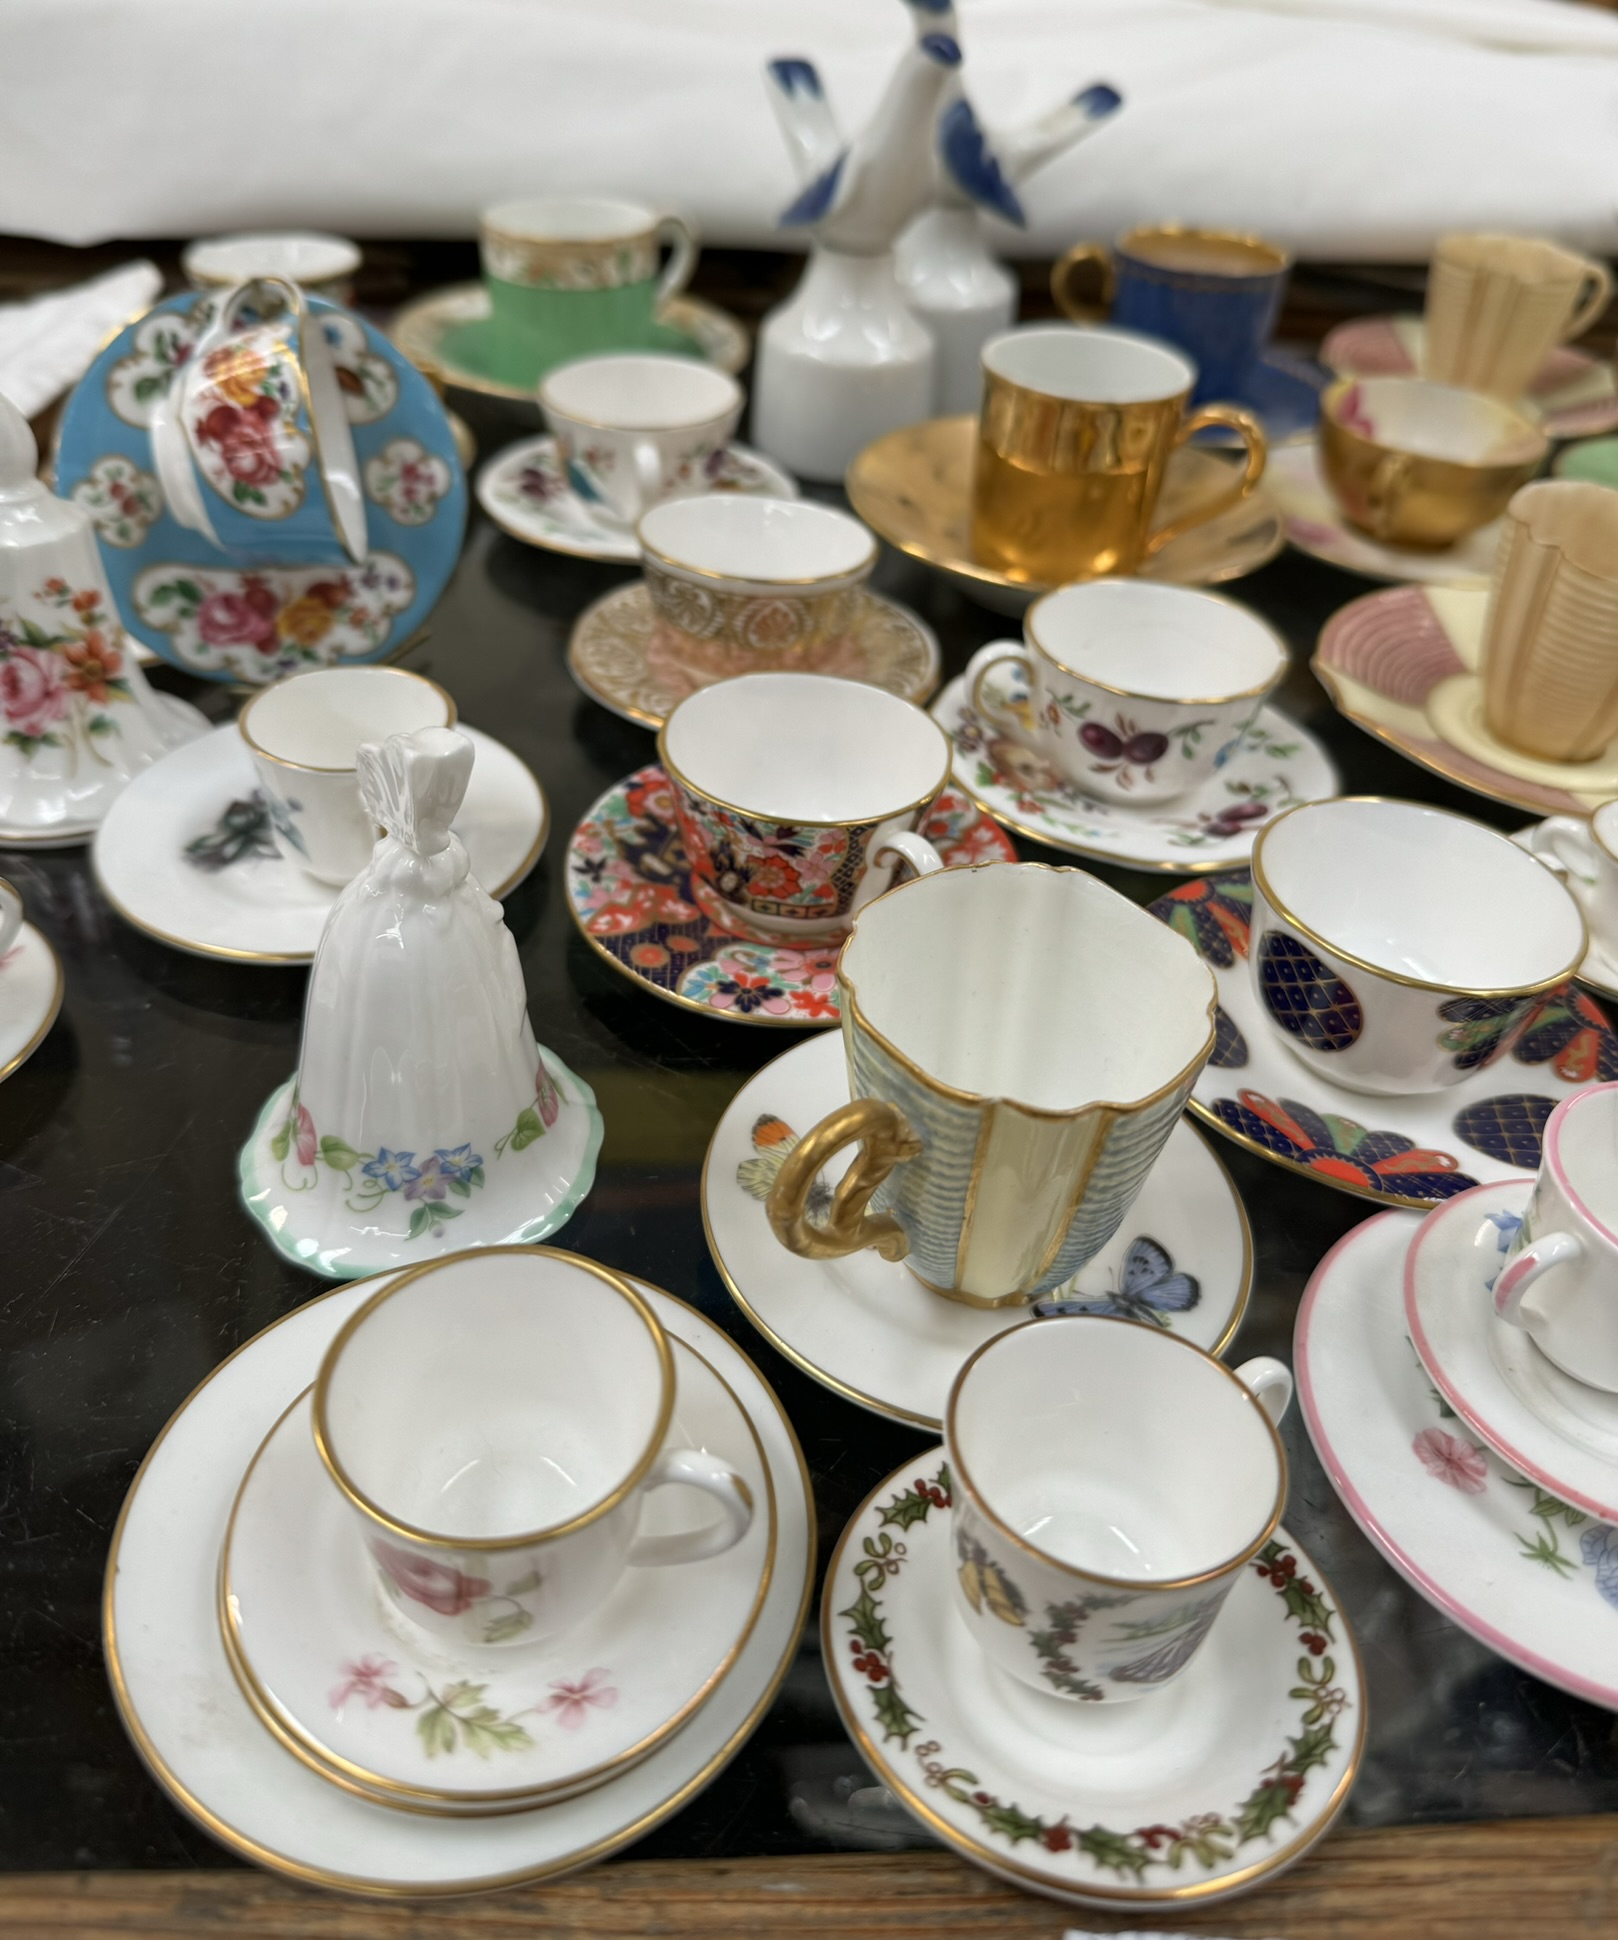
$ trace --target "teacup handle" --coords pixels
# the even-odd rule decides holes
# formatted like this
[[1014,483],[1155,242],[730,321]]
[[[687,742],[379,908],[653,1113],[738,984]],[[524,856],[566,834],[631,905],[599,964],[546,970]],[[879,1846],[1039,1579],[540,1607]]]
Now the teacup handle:
[[1531,1287],[1550,1267],[1583,1259],[1583,1244],[1575,1234],[1552,1232],[1538,1239],[1515,1256],[1502,1271],[1496,1281],[1493,1296],[1496,1315],[1512,1326],[1526,1330],[1528,1325],[1521,1315],[1522,1300]]
[[[901,1260],[909,1250],[908,1236],[893,1215],[869,1213],[869,1201],[897,1164],[919,1156],[925,1148],[897,1107],[883,1100],[860,1097],[830,1113],[800,1139],[781,1166],[765,1206],[774,1236],[789,1250],[809,1260],[842,1257],[872,1246],[889,1261]],[[836,1188],[830,1209],[820,1222],[809,1219],[809,1197],[819,1173],[841,1150],[856,1143],[863,1147]]]
[[928,839],[913,831],[899,831],[885,839],[871,852],[870,859],[874,863],[890,853],[900,856],[910,867],[917,878],[937,873],[946,865],[935,847]]
[[995,666],[1014,665],[1019,666],[1027,683],[1032,686],[1033,670],[1030,657],[1021,642],[1007,640],[989,643],[972,655],[966,670],[968,706],[994,725],[1024,735],[1032,730],[1033,722],[1029,705],[993,700],[984,691],[984,679]]
[[663,462],[661,452],[651,440],[637,440],[632,447],[632,476],[626,480],[620,503],[615,503],[613,508],[624,522],[632,526],[637,524],[642,514],[658,502],[663,493]]
[[1568,342],[1577,339],[1594,323],[1607,306],[1613,291],[1613,277],[1605,265],[1593,259],[1586,259],[1585,273],[1590,286],[1589,294],[1576,307],[1574,313],[1561,333],[1561,341]]
[[1151,558],[1173,539],[1229,510],[1252,495],[1263,476],[1267,460],[1267,440],[1258,419],[1240,407],[1223,403],[1212,403],[1198,408],[1183,420],[1175,436],[1176,450],[1199,430],[1213,426],[1224,426],[1235,431],[1243,444],[1245,457],[1241,476],[1228,489],[1179,518],[1155,529],[1148,538],[1144,556]]
[[631,1545],[625,1560],[636,1567],[675,1565],[707,1559],[721,1554],[741,1541],[751,1527],[754,1513],[753,1495],[742,1478],[712,1454],[690,1449],[665,1450],[655,1462],[643,1487],[648,1490],[679,1484],[697,1488],[718,1502],[724,1514],[720,1522],[692,1531],[660,1536],[638,1536]]
[[1524,831],[1519,839],[1532,855],[1559,878],[1573,877],[1585,884],[1593,883],[1590,848],[1590,826],[1587,821],[1567,815],[1555,815]]
[[1378,539],[1387,539],[1394,530],[1407,483],[1413,468],[1413,459],[1408,453],[1388,453],[1378,461],[1367,484],[1366,497],[1370,529]]
[[1290,1405],[1294,1390],[1294,1380],[1291,1372],[1283,1362],[1268,1356],[1256,1356],[1242,1363],[1234,1370],[1235,1375],[1251,1392],[1274,1424],[1279,1426]]
[[0,877],[0,958],[4,957],[15,941],[23,922],[24,908],[20,894],[10,882]]
[[[1050,279],[1050,293],[1058,309],[1074,323],[1092,323],[1105,320],[1110,310],[1115,290],[1115,275],[1110,255],[1104,246],[1094,243],[1081,243],[1069,249],[1054,265]],[[1083,267],[1094,267],[1100,287],[1098,301],[1089,301],[1078,295],[1073,286],[1076,273]]]
[[656,293],[656,304],[660,308],[672,297],[685,288],[694,270],[699,250],[699,243],[695,230],[684,218],[671,214],[661,217],[658,226],[658,237],[670,245],[671,255],[659,281]]

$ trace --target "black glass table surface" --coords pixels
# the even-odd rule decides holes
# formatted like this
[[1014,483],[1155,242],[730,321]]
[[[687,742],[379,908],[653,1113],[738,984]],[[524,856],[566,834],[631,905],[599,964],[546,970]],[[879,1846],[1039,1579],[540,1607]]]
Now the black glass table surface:
[[[0,1870],[193,1867],[236,1863],[159,1791],[122,1732],[101,1660],[100,1599],[108,1536],[140,1459],[177,1404],[234,1347],[325,1288],[278,1257],[237,1200],[235,1158],[266,1096],[295,1066],[305,971],[228,965],[185,956],[123,923],[97,893],[86,850],[3,852],[0,864],[63,959],[67,989],[59,1022],[32,1059],[0,1089]],[[728,1329],[774,1384],[799,1434],[815,1487],[822,1564],[849,1514],[889,1470],[929,1447],[929,1437],[862,1411],[786,1363],[734,1307],[707,1252],[697,1192],[708,1137],[741,1082],[799,1038],[678,1010],[625,981],[582,941],[565,904],[561,864],[570,830],[605,787],[654,756],[653,737],[578,692],[563,657],[574,617],[628,572],[523,547],[474,514],[459,571],[407,663],[448,686],[464,720],[505,740],[542,778],[554,817],[544,859],[506,902],[538,1037],[594,1087],[607,1125],[596,1184],[557,1242],[662,1285]],[[1357,1630],[1370,1680],[1371,1732],[1348,1822],[1374,1824],[1618,1810],[1618,1734],[1613,1717],[1512,1667],[1430,1607],[1379,1557],[1335,1498],[1294,1408],[1284,1430],[1293,1471],[1287,1522],[1330,1577]],[[866,1770],[842,1729],[821,1668],[813,1618],[793,1667],[753,1740],[702,1795],[632,1849],[638,1857],[762,1855],[931,1844]],[[1442,803],[1509,829],[1524,819],[1418,770],[1338,717],[1306,665],[1319,625],[1366,584],[1290,552],[1230,590],[1282,630],[1295,656],[1280,704],[1327,742],[1350,789]],[[1376,1208],[1218,1141],[1250,1216],[1256,1243],[1255,1293],[1235,1352],[1289,1355],[1293,1318],[1306,1278],[1332,1243]],[[1017,631],[913,562],[888,553],[875,583],[917,610],[939,633],[947,679],[982,642]],[[162,669],[155,680],[228,719],[233,697]],[[1095,866],[1101,877],[1144,902],[1174,879]],[[484,453],[525,426],[478,423]],[[1073,860],[1018,840],[1029,859]]]

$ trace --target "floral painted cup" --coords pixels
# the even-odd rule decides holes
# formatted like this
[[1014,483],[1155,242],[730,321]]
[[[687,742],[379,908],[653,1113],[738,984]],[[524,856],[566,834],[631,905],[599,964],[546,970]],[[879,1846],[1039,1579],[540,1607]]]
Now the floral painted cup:
[[[1206,592],[1141,580],[1094,580],[1061,588],[1032,604],[1024,621],[1024,642],[1000,641],[978,650],[966,669],[970,704],[977,713],[1035,751],[1066,781],[1099,799],[1151,804],[1171,799],[1206,783],[1242,736],[1289,665],[1286,645],[1269,626],[1233,601]],[[1013,704],[995,696],[985,683],[993,667],[1018,668],[1028,691],[1027,701]]]
[[[676,1376],[668,1338],[643,1296],[626,1280],[581,1256],[545,1247],[489,1247],[398,1273],[350,1317],[325,1353],[313,1394],[314,1435],[321,1462],[351,1506],[386,1596],[414,1623],[458,1645],[540,1643],[589,1619],[629,1567],[695,1563],[724,1552],[747,1534],[755,1508],[744,1482],[713,1454],[664,1446],[675,1404]],[[719,1505],[721,1516],[675,1534],[638,1536],[642,1504],[649,1491],[678,1483],[700,1490]]]
[[761,673],[704,687],[677,704],[658,733],[659,758],[675,790],[676,812],[696,898],[713,921],[739,934],[760,933],[772,940],[822,942],[845,935],[859,910],[890,887],[901,859],[923,875],[944,866],[932,844],[915,832],[950,776],[950,745],[942,730],[919,707],[864,683],[811,674]]
[[456,723],[455,703],[441,687],[424,677],[395,667],[317,669],[270,685],[253,696],[242,709],[237,724],[252,755],[278,849],[286,860],[324,883],[347,884],[369,860],[379,832],[359,797],[358,752],[361,743]]
[[645,510],[664,499],[704,492],[723,465],[745,398],[736,380],[713,366],[677,356],[620,354],[580,360],[554,369],[539,387],[540,403],[572,491],[598,515],[623,524],[634,524]]
[[1275,1532],[1285,1507],[1289,1471],[1277,1428],[1292,1398],[1292,1377],[1281,1361],[1259,1356],[1231,1371],[1197,1347],[1145,1323],[1087,1315],[1031,1321],[994,1338],[966,1360],[947,1400],[943,1425],[952,1483],[957,1609],[990,1662],[1033,1690],[1091,1704],[1136,1699],[1177,1678],[1201,1648],[1238,1576]]
[[1459,1085],[1504,1053],[1544,998],[1574,975],[1587,950],[1585,923],[1574,897],[1552,873],[1510,839],[1465,817],[1412,802],[1353,797],[1296,805],[1259,830],[1252,852],[1251,972],[1260,1009],[1288,1050],[1327,1083],[1377,1094],[1425,1093]]

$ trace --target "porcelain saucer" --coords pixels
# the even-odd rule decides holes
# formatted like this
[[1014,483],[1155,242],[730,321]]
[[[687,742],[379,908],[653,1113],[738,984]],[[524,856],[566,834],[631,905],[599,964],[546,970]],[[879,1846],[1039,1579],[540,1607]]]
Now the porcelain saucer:
[[[893,546],[937,569],[971,598],[999,612],[1020,613],[1045,586],[1013,578],[974,559],[970,537],[970,510],[977,421],[971,415],[927,420],[886,434],[860,452],[848,470],[845,487],[855,514]],[[1142,568],[1141,577],[1200,587],[1220,583],[1255,571],[1278,553],[1285,539],[1278,515],[1261,490],[1246,502],[1171,541]],[[1171,456],[1158,509],[1161,524],[1223,488],[1230,476],[1229,461],[1208,450],[1186,445]]]
[[[1179,1908],[1223,1899],[1289,1867],[1327,1832],[1347,1800],[1359,1768],[1366,1735],[1366,1698],[1358,1648],[1338,1599],[1301,1545],[1280,1527],[1239,1577],[1199,1656],[1171,1685],[1133,1702],[1094,1706],[1026,1689],[992,1665],[955,1612],[949,1474],[942,1448],[932,1448],[889,1475],[848,1522],[828,1567],[821,1608],[822,1655],[843,1722],[876,1775],[929,1831],[969,1859],[1016,1884],[1077,1905],[1109,1909]],[[1047,1609],[1047,1628],[1087,1620],[1070,1605]]]
[[[319,882],[282,858],[274,846],[250,754],[233,723],[173,752],[140,775],[116,801],[95,838],[91,859],[102,894],[128,923],[187,953],[247,963],[305,963],[312,960],[339,888]],[[497,901],[525,879],[539,858],[548,833],[549,808],[542,788],[521,759],[491,737],[461,724],[477,754],[458,825],[475,875]]]
[[[520,441],[491,458],[476,475],[475,490],[481,508],[507,535],[537,547],[598,561],[635,563],[641,555],[634,528],[600,515],[558,460],[555,438],[545,435]],[[799,488],[789,474],[749,447],[735,443],[716,453],[708,468],[709,490],[795,499]]]
[[[1430,707],[1459,676],[1475,674],[1480,662],[1488,592],[1456,587],[1396,587],[1360,597],[1336,611],[1321,631],[1311,664],[1341,714],[1422,766],[1478,794],[1541,815],[1556,812],[1586,815],[1618,791],[1591,781],[1586,767],[1544,763],[1474,737],[1466,747],[1445,739]],[[1453,708],[1441,716],[1451,723]]]
[[1618,1711],[1618,1530],[1595,1522],[1519,1475],[1465,1434],[1431,1384],[1407,1337],[1402,1289],[1405,1253],[1422,1224],[1414,1214],[1393,1212],[1365,1220],[1336,1244],[1315,1269],[1298,1311],[1293,1359],[1303,1420],[1333,1485],[1360,1529],[1416,1590],[1467,1632],[1523,1669],[1575,1695]]
[[[720,1453],[745,1481],[758,1512],[742,1543],[705,1563],[656,1573],[630,1569],[588,1624],[545,1646],[454,1650],[398,1615],[381,1594],[350,1509],[320,1463],[313,1436],[311,1388],[283,1415],[254,1457],[232,1511],[219,1573],[220,1620],[226,1651],[248,1703],[273,1735],[321,1775],[384,1804],[440,1815],[524,1810],[577,1795],[624,1773],[685,1725],[716,1692],[739,1658],[766,1598],[777,1539],[771,1481],[757,1433],[729,1387],[694,1348],[672,1341],[678,1385],[675,1443]],[[658,1534],[702,1525],[703,1514],[668,1490],[648,1497],[641,1526]],[[463,1576],[423,1587],[437,1604],[491,1587]],[[495,1633],[525,1618],[520,1605],[488,1599]]]
[[[757,671],[757,664],[734,664],[724,647],[698,644],[697,651],[657,618],[644,582],[634,581],[615,588],[586,608],[575,624],[568,646],[568,667],[579,688],[612,712],[641,725],[658,728],[676,703],[698,687],[733,674]],[[935,635],[907,606],[862,588],[851,634],[821,649],[819,658],[798,663],[794,670],[830,674],[873,684],[922,705],[937,687],[941,655]],[[697,653],[719,656],[705,662]]]
[[[842,939],[814,945],[791,945],[764,938],[749,939],[721,927],[701,908],[694,895],[675,818],[672,792],[663,769],[654,762],[614,785],[587,812],[567,846],[566,883],[569,906],[584,940],[618,972],[665,1001],[724,1021],[761,1026],[834,1026],[839,1020],[834,971]],[[954,788],[946,788],[920,826],[947,864],[1018,859],[1012,842]]]
[[312,1884],[381,1895],[440,1895],[489,1889],[556,1875],[599,1859],[640,1837],[696,1794],[741,1747],[768,1706],[793,1659],[812,1587],[815,1549],[812,1499],[797,1440],[772,1391],[723,1332],[684,1303],[639,1282],[666,1327],[700,1352],[731,1387],[762,1441],[777,1505],[777,1560],[759,1618],[730,1674],[686,1726],[634,1769],[585,1794],[535,1812],[449,1819],[388,1810],[346,1795],[290,1756],[260,1725],[230,1672],[218,1623],[217,1566],[233,1499],[255,1449],[313,1377],[337,1328],[377,1289],[375,1283],[334,1291],[297,1308],[226,1359],[184,1403],[155,1442],[135,1478],[113,1534],[103,1597],[104,1644],[110,1679],[124,1724],[152,1774],[182,1808],[236,1854]]
[[[1028,1308],[979,1309],[931,1293],[900,1264],[866,1251],[840,1259],[811,1261],[790,1253],[773,1237],[763,1201],[796,1136],[849,1098],[841,1039],[828,1035],[803,1042],[768,1064],[739,1089],[716,1128],[703,1165],[702,1208],[709,1249],[732,1297],[765,1338],[814,1379],[872,1412],[937,1430],[949,1389],[963,1361],[984,1342],[1029,1318]],[[1198,1131],[1179,1122],[1116,1236],[1070,1284],[1038,1305],[1115,1314],[1163,1326],[1213,1353],[1223,1352],[1242,1322],[1253,1278],[1251,1238],[1243,1206],[1224,1167]]]
[[1487,588],[1503,523],[1497,519],[1449,549],[1427,552],[1388,546],[1348,525],[1318,469],[1316,444],[1312,440],[1272,449],[1265,474],[1265,489],[1283,517],[1286,541],[1302,552],[1353,574],[1390,581]]
[[[1426,1207],[1473,1187],[1537,1169],[1544,1123],[1560,1100],[1594,1081],[1618,1077],[1618,1042],[1598,1007],[1569,983],[1546,996],[1505,1050],[1472,1065],[1462,1082],[1440,1091],[1387,1097],[1363,1094],[1330,1083],[1288,1051],[1262,1012],[1248,970],[1251,875],[1245,868],[1183,883],[1149,908],[1192,942],[1214,973],[1218,994],[1215,1049],[1197,1080],[1188,1109],[1224,1135],[1295,1173],[1385,1204]],[[1458,1063],[1476,1060],[1481,1046],[1459,1016],[1450,1024]]]
[[[1618,428],[1618,379],[1610,364],[1571,345],[1555,348],[1531,385],[1527,399],[1539,414],[1548,435],[1557,440],[1588,436]],[[1412,315],[1382,315],[1355,319],[1337,326],[1326,336],[1319,353],[1320,361],[1336,376],[1400,376],[1420,374],[1425,348],[1425,319]]]
[[[1609,1001],[1618,1002],[1618,966],[1612,962],[1589,922],[1589,894],[1594,885],[1594,878],[1569,868],[1561,878],[1584,910],[1589,931],[1589,948],[1577,972],[1577,981]],[[1533,853],[1531,839],[1535,827],[1531,826],[1512,833],[1512,840]]]
[[929,710],[952,741],[954,780],[984,812],[1025,837],[1087,858],[1143,870],[1180,871],[1193,859],[1215,867],[1240,862],[1250,853],[1254,832],[1267,817],[1298,802],[1333,797],[1341,790],[1336,770],[1321,743],[1277,709],[1266,705],[1205,787],[1170,802],[1138,805],[1090,798],[1047,766],[1039,755],[979,716],[966,703],[966,681],[957,677]]
[[61,964],[49,942],[37,929],[25,921],[5,954],[0,954],[0,1082],[12,1075],[34,1052],[47,1035],[60,1010],[65,988]]
[[[146,769],[138,770],[113,798],[113,808],[132,784],[168,756],[207,736],[209,720],[198,708],[175,696],[152,690],[149,698],[157,710],[168,716],[175,739]],[[0,850],[16,849],[47,850],[73,847],[92,841],[113,809],[88,820],[63,822],[43,831],[25,831],[0,824]]]

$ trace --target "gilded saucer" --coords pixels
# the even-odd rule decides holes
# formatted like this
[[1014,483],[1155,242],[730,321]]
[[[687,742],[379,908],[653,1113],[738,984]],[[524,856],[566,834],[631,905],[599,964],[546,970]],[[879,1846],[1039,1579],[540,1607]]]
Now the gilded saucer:
[[1246,868],[1185,882],[1148,907],[1190,941],[1213,971],[1218,994],[1215,1047],[1195,1086],[1187,1109],[1228,1138],[1301,1176],[1389,1205],[1426,1208],[1482,1183],[1494,1183],[1538,1168],[1543,1126],[1558,1102],[1594,1081],[1618,1078],[1618,1042],[1599,1008],[1570,982],[1545,996],[1505,1049],[1488,1056],[1490,1019],[1474,1020],[1468,998],[1435,1007],[1434,1028],[1468,1075],[1453,1087],[1422,1094],[1371,1096],[1330,1083],[1288,1051],[1263,1013],[1248,969],[1251,876]]
[[1426,552],[1388,546],[1348,525],[1320,473],[1313,439],[1272,450],[1265,475],[1265,488],[1283,517],[1286,541],[1304,553],[1362,577],[1405,583],[1474,587],[1487,587],[1502,526],[1498,519],[1451,548]]
[[[783,1248],[769,1226],[764,1203],[775,1174],[800,1134],[848,1100],[848,1082],[841,1040],[826,1034],[799,1044],[765,1066],[737,1092],[716,1129],[704,1162],[701,1203],[710,1251],[736,1304],[775,1347],[823,1385],[879,1415],[937,1430],[951,1383],[964,1360],[986,1341],[1029,1318],[1028,1308],[978,1309],[931,1293],[903,1266],[867,1250],[841,1259],[809,1261]],[[1113,1314],[1164,1327],[1214,1353],[1223,1352],[1241,1324],[1251,1287],[1252,1249],[1246,1215],[1229,1176],[1204,1137],[1184,1121],[1178,1123],[1118,1233],[1073,1281],[1041,1302],[1039,1307]]]
[[[589,810],[570,839],[566,859],[566,884],[570,910],[586,942],[617,971],[657,997],[714,1019],[757,1026],[835,1026],[840,1019],[834,974],[841,941],[796,946],[739,936],[716,925],[695,899],[675,818],[673,794],[663,769],[654,762],[614,785]],[[1017,859],[1010,840],[954,788],[946,788],[920,827],[947,864]]]
[[[643,581],[633,581],[615,588],[585,609],[575,625],[568,646],[568,667],[580,689],[614,713],[645,726],[658,728],[677,702],[698,687],[735,674],[758,670],[756,661],[740,662],[722,644],[690,642],[658,619]],[[852,633],[827,646],[816,661],[797,663],[794,670],[825,673],[867,682],[922,705],[936,689],[941,661],[936,636],[907,606],[862,588]]]
[[[962,416],[929,420],[887,434],[862,450],[849,468],[845,487],[854,512],[892,546],[938,569],[970,597],[998,611],[1017,614],[1046,587],[1011,576],[975,560],[969,535],[976,419]],[[1284,541],[1280,518],[1261,490],[1246,502],[1173,540],[1142,568],[1142,577],[1198,587],[1220,583],[1255,571],[1278,553]],[[1230,463],[1213,452],[1188,445],[1171,457],[1159,505],[1160,524],[1225,487]]]
[[34,927],[24,921],[10,947],[0,957],[0,1082],[9,1077],[31,1056],[45,1038],[60,1011],[65,986],[61,964],[48,940]]
[[1618,1667],[1612,1643],[1618,1620],[1618,1529],[1599,1523],[1528,1481],[1476,1441],[1434,1389],[1407,1336],[1402,1287],[1407,1249],[1423,1223],[1412,1213],[1389,1211],[1357,1225],[1319,1262],[1298,1309],[1293,1358],[1302,1417],[1331,1482],[1359,1528],[1420,1595],[1474,1637],[1519,1667],[1576,1696],[1618,1711]]
[[[1026,1690],[993,1667],[953,1608],[957,1559],[952,1539],[951,1478],[942,1447],[932,1447],[887,1477],[848,1522],[829,1565],[821,1606],[822,1656],[843,1721],[873,1771],[930,1833],[994,1874],[1076,1906],[1132,1911],[1205,1905],[1251,1888],[1291,1865],[1327,1833],[1348,1799],[1363,1755],[1368,1710],[1358,1647],[1338,1598],[1302,1546],[1281,1527],[1239,1577],[1196,1660],[1167,1687],[1135,1702],[1098,1706]],[[1108,1622],[1106,1614],[1064,1604],[1027,1620],[1032,1649],[1064,1625]]]
[[960,677],[949,684],[929,711],[952,740],[954,780],[985,813],[1027,838],[1091,859],[1144,870],[1181,872],[1192,861],[1219,868],[1246,859],[1256,830],[1267,818],[1298,802],[1330,798],[1341,790],[1336,770],[1321,743],[1274,707],[1265,706],[1205,786],[1170,802],[1138,805],[1090,798],[1048,767],[1040,756],[980,717],[966,703],[966,681]]

